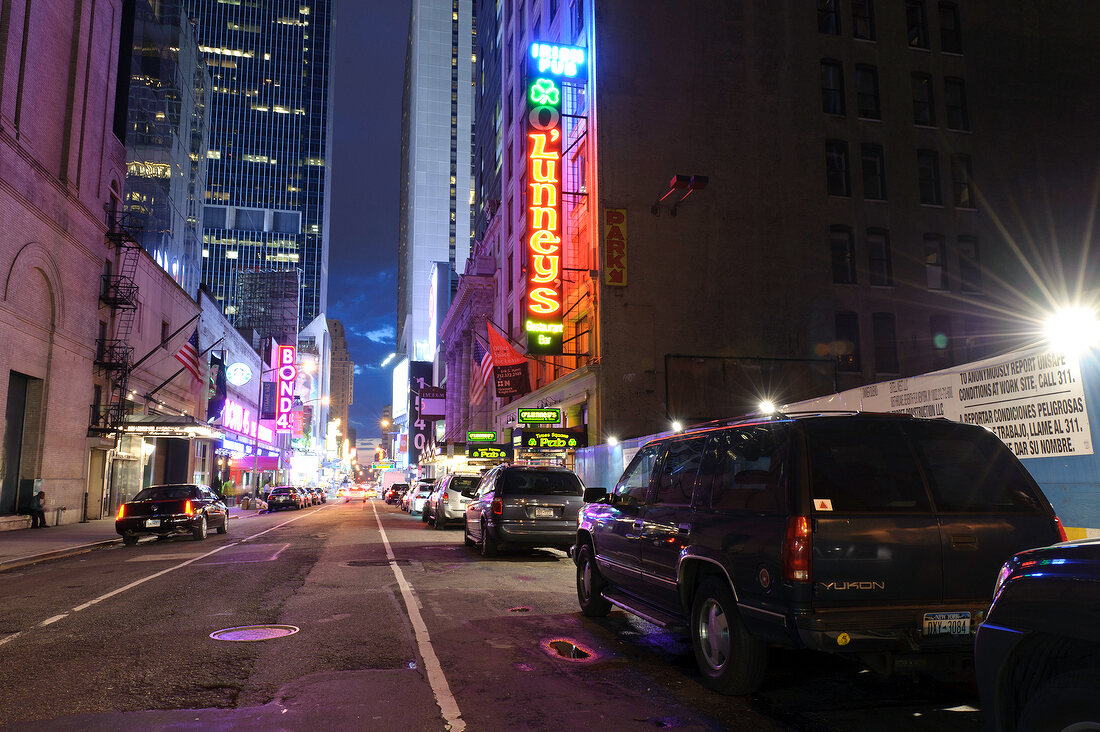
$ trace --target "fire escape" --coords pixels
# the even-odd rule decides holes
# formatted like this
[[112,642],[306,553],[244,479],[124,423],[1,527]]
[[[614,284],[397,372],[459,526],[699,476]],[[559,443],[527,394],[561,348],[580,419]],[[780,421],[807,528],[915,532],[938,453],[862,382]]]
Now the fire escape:
[[138,286],[135,278],[141,249],[140,241],[142,230],[137,218],[127,213],[108,213],[107,243],[117,250],[115,273],[102,275],[100,302],[109,309],[114,328],[114,337],[97,338],[95,366],[106,378],[110,386],[106,403],[92,406],[90,434],[106,435],[118,432],[125,416],[129,378],[133,363],[134,350],[129,341],[138,306]]

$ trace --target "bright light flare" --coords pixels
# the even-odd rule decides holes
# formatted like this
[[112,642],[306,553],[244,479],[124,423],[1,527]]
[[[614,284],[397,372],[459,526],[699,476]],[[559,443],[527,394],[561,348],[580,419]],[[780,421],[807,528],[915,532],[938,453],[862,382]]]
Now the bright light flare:
[[607,440],[607,444],[611,446],[615,446],[615,445],[619,444],[619,440],[615,437],[613,436],[609,436]]
[[762,400],[758,406],[759,410],[762,414],[769,415],[776,413],[776,405],[769,400]]
[[671,424],[672,430],[675,432],[680,432],[683,430],[683,426],[681,422],[675,419]]
[[1061,309],[1051,315],[1044,324],[1044,336],[1053,348],[1074,354],[1079,354],[1100,344],[1100,323],[1094,310],[1080,305]]

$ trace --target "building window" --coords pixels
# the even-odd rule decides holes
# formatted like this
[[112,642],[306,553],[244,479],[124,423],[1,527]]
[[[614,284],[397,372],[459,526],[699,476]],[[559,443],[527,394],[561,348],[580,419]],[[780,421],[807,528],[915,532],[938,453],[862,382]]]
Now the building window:
[[970,129],[966,103],[965,89],[964,82],[960,79],[949,78],[944,80],[944,91],[947,120],[947,125],[949,129],[966,131]]
[[899,373],[898,365],[895,320],[895,316],[891,313],[872,313],[872,320],[875,362],[875,369],[877,373]]
[[846,141],[826,140],[827,191],[829,195],[850,196],[850,186],[848,156],[848,145]]
[[935,117],[931,75],[916,72],[911,77],[913,111],[914,115],[914,124],[925,126],[935,126]]
[[959,279],[962,292],[967,293],[982,293],[982,280],[978,242],[976,238],[967,236],[959,236],[958,241],[959,267]]
[[854,237],[850,227],[837,225],[832,225],[830,229],[830,253],[832,265],[833,282],[839,284],[856,284]]
[[933,150],[917,150],[918,164],[918,175],[920,198],[920,203],[930,205],[942,205],[942,198],[940,182],[938,159],[938,153]]
[[926,277],[928,290],[948,290],[947,282],[946,261],[946,249],[945,240],[942,235],[933,233],[925,233],[924,238]]
[[955,208],[975,209],[971,187],[972,176],[971,159],[968,155],[954,154],[951,159],[954,199]]
[[906,14],[908,43],[910,47],[925,49],[929,48],[926,9],[924,0],[906,0]]
[[892,286],[892,266],[890,252],[888,231],[880,229],[868,229],[867,234],[869,280],[871,285],[884,286]]
[[864,198],[872,200],[886,200],[884,161],[884,153],[881,145],[864,143],[861,147],[862,167],[864,191]]
[[838,363],[838,370],[846,372],[861,372],[858,318],[858,314],[849,312],[840,312],[835,314],[835,324],[836,340],[834,344],[835,353]]
[[573,0],[572,5],[572,20],[573,36],[575,40],[580,36],[584,29],[584,0]]
[[818,0],[818,28],[820,33],[832,35],[840,35],[840,31],[839,0]]
[[941,51],[948,53],[962,54],[961,24],[957,3],[950,2],[940,2],[939,7]]
[[881,119],[881,115],[877,74],[877,70],[871,66],[856,66],[856,86],[858,115],[862,118],[873,119]]
[[873,0],[852,0],[852,4],[853,34],[854,38],[866,40],[875,40]]
[[821,62],[821,80],[823,112],[827,114],[845,115],[845,108],[843,78],[843,69],[840,62],[826,59]]
[[933,370],[949,367],[954,364],[953,353],[953,343],[950,317],[946,315],[932,315],[930,319],[930,336],[933,366]]

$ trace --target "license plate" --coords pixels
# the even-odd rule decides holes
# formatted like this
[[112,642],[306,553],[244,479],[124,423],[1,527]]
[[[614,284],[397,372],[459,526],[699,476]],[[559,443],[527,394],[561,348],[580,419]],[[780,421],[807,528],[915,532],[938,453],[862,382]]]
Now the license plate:
[[970,635],[970,612],[939,612],[937,613],[925,613],[923,617],[923,635],[927,636],[938,635]]
[[162,524],[160,519],[148,519],[144,522],[146,527],[158,527]]
[[552,518],[555,516],[555,512],[553,508],[545,507],[535,507],[534,510],[534,518]]

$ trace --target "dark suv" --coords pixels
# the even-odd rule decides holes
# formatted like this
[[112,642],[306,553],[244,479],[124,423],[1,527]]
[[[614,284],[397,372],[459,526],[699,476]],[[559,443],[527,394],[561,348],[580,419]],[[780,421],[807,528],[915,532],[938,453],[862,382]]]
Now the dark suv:
[[978,426],[904,416],[845,413],[770,417],[721,423],[651,441],[636,454],[610,495],[592,488],[580,516],[574,554],[579,602],[585,615],[602,617],[614,604],[663,627],[687,624],[704,684],[725,694],[749,694],[762,684],[769,644],[850,654],[884,673],[968,664],[975,627],[982,622],[1000,566],[1018,550],[1057,542],[1065,536],[1047,499],[1019,461],[993,434]]
[[1100,730],[1100,621],[1100,539],[1087,539],[1021,552],[1004,565],[997,580],[994,600],[985,622],[977,631],[975,646],[975,669],[987,728],[999,732],[1046,730]]

